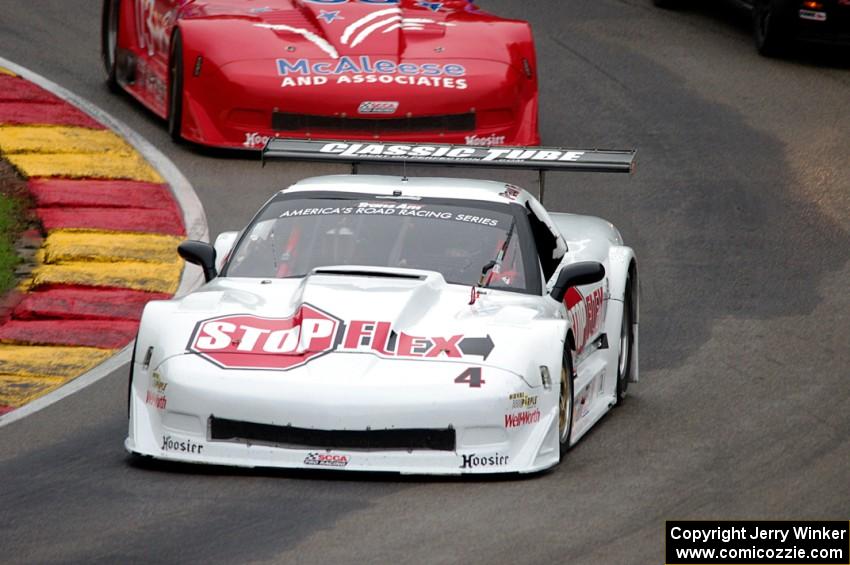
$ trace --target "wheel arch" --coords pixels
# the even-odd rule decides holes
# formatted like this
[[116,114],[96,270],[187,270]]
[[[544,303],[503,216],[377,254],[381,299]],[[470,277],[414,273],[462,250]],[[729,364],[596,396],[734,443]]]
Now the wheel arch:
[[[637,259],[634,252],[631,248],[623,246],[612,246],[609,252],[609,299],[623,303],[626,302],[626,293],[628,288],[630,300],[633,328],[632,352],[628,378],[629,382],[638,382],[639,378],[639,330],[640,308],[640,282]],[[621,323],[618,319],[617,324]]]

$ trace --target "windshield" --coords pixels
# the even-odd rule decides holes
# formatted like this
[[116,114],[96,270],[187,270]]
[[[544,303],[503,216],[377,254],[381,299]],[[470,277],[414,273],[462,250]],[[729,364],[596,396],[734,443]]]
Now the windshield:
[[518,206],[514,212],[508,204],[428,199],[412,200],[347,194],[341,195],[324,193],[320,195],[283,195],[271,201],[260,213],[241,239],[227,266],[226,276],[274,278],[303,277],[315,268],[336,265],[350,265],[420,269],[440,272],[448,283],[471,285],[479,283],[485,265],[492,267],[485,278],[487,287],[525,292],[538,292],[540,285],[536,264],[523,241],[529,240],[527,221]]

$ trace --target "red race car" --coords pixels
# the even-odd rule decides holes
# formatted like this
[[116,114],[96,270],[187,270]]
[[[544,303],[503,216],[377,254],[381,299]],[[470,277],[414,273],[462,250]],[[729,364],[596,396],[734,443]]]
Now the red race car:
[[125,90],[166,121],[172,138],[216,147],[260,149],[270,137],[352,139],[490,145],[538,145],[538,86],[535,50],[529,23],[501,18],[483,12],[470,0],[421,1],[399,0],[104,0],[102,20],[102,54],[110,88]]

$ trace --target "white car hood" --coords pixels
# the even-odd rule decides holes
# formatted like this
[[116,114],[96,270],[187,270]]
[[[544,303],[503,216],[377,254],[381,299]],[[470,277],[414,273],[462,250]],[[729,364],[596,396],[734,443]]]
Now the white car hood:
[[539,367],[535,367],[530,354],[554,335],[563,335],[566,322],[558,317],[558,304],[547,297],[492,290],[485,291],[470,305],[471,287],[447,284],[439,273],[404,269],[377,269],[350,267],[326,267],[302,279],[274,279],[218,278],[183,299],[150,303],[145,311],[137,349],[137,359],[152,347],[150,365],[154,368],[173,355],[197,354],[209,361],[211,369],[296,370],[325,354],[341,358],[347,354],[368,354],[380,359],[420,361],[448,361],[466,364],[495,366],[515,373],[534,386],[539,383]]

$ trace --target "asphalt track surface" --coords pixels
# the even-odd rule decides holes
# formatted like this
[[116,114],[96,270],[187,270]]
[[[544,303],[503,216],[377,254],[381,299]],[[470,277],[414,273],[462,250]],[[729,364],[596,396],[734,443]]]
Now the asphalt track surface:
[[[529,19],[535,27],[542,80],[542,133],[545,144],[639,148],[639,165],[635,177],[588,175],[552,177],[547,190],[549,208],[600,215],[615,223],[638,253],[642,277],[641,384],[633,385],[628,403],[605,418],[554,471],[521,480],[436,480],[379,475],[354,476],[323,473],[254,472],[180,466],[144,468],[130,465],[121,445],[126,433],[126,369],[49,408],[0,430],[0,562],[116,562],[662,563],[664,519],[848,519],[850,490],[850,170],[848,163],[850,56],[809,49],[787,61],[765,60],[754,53],[744,15],[704,4],[682,13],[657,11],[648,0],[558,0],[527,2],[484,0],[480,4],[498,13]],[[306,176],[341,171],[335,166],[274,164],[262,169],[253,159],[205,153],[171,144],[162,124],[127,98],[107,94],[98,57],[99,0],[4,0],[0,20],[0,53],[95,102],[135,128],[174,160],[196,187],[208,214],[211,233],[242,226],[275,189]],[[479,175],[534,185],[532,177],[488,171]]]

